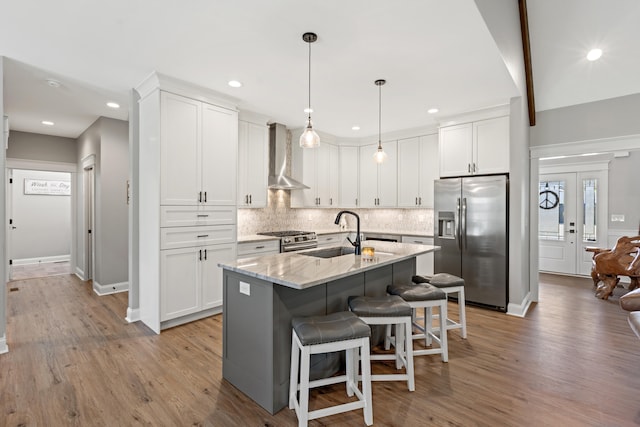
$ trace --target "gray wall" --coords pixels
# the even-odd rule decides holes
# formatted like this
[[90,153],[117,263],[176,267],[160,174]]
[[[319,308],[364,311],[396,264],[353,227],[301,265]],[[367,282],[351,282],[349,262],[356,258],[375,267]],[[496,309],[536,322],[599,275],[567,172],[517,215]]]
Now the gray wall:
[[[640,151],[631,151],[629,157],[618,157],[613,159],[610,164],[609,173],[609,220],[612,214],[625,214],[625,222],[609,222],[609,230],[619,229],[640,231],[640,186],[636,178],[638,169],[640,165]],[[640,113],[639,109],[636,113]],[[640,122],[640,118],[636,121]]]
[[[544,111],[537,113],[537,125],[531,129],[531,146],[537,146],[611,138],[632,135],[640,135],[640,93],[626,96]],[[640,163],[640,151],[631,151],[629,157],[616,157],[611,161],[609,169],[609,221],[611,214],[625,214],[625,222],[609,222],[609,229],[639,230],[640,222],[640,187],[634,177]]]
[[531,128],[531,146],[537,146],[568,142],[584,141],[621,136],[640,134],[640,93],[626,96],[549,110],[538,112],[536,126]]
[[75,139],[17,131],[11,131],[9,137],[9,146],[6,152],[6,157],[14,159],[24,159],[40,161],[71,163],[76,163],[77,149],[77,143]]
[[44,195],[24,194],[24,179],[39,179],[71,182],[71,173],[38,171],[14,170],[13,174],[11,218],[16,229],[11,231],[11,244],[9,257],[16,263],[26,259],[36,261],[48,257],[69,257],[71,248],[71,195]]
[[[77,160],[79,165],[78,182],[79,191],[78,204],[78,224],[82,223],[84,216],[83,196],[84,190],[82,160],[91,154],[95,155],[95,223],[94,228],[95,250],[95,262],[94,281],[103,286],[124,283],[128,281],[128,208],[126,202],[126,182],[128,178],[128,122],[101,117],[88,128],[78,139],[78,153]],[[85,253],[85,235],[82,228],[77,238],[78,266],[82,269],[86,268]]]

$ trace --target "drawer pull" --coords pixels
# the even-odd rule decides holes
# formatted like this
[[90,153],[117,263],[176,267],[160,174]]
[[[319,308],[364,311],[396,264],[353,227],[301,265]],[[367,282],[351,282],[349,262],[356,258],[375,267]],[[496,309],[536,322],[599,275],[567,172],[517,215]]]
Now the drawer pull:
[[414,243],[421,244],[423,244],[423,241],[415,240]]
[[266,247],[263,245],[259,246],[256,246],[255,249],[263,249]]
[[197,217],[202,218],[210,216],[207,214],[198,214]]
[[326,238],[326,242],[327,241],[333,240],[333,237],[330,237]]
[[207,234],[203,235],[198,235],[197,238],[202,238],[209,237],[209,235]]

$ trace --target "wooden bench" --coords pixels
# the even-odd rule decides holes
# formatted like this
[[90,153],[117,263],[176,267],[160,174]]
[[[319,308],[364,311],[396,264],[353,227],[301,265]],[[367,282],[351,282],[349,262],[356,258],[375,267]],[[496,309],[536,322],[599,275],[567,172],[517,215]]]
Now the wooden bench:
[[591,247],[587,247],[585,251],[593,252],[592,267],[591,276],[594,283],[596,297],[606,300],[612,293],[619,281],[619,276],[627,276],[631,278],[630,291],[635,289],[639,286],[640,272],[640,236],[630,237],[624,236],[618,239],[615,245],[612,249],[606,249]]

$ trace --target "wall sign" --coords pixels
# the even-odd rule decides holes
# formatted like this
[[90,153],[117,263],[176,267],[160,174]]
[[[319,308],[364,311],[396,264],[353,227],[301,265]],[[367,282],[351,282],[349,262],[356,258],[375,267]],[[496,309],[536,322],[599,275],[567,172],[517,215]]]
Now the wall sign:
[[24,195],[57,195],[66,196],[71,194],[69,181],[48,180],[36,179],[24,179]]

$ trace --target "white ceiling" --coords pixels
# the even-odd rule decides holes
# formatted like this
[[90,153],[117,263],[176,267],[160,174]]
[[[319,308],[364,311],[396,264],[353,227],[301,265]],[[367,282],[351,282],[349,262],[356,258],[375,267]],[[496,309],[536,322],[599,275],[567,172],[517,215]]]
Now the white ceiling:
[[[0,15],[0,55],[5,56],[5,111],[10,117],[11,129],[71,137],[76,137],[99,116],[127,119],[128,92],[153,71],[189,81],[239,99],[238,108],[263,114],[292,128],[304,125],[307,100],[307,46],[300,36],[309,30],[318,33],[318,41],[312,45],[312,116],[317,129],[345,138],[376,135],[378,127],[378,89],[373,82],[381,77],[388,81],[382,88],[382,132],[433,125],[442,117],[506,103],[518,93],[473,0],[404,0],[401,4],[384,0],[317,1],[301,0],[260,1],[189,0],[188,4],[171,0],[112,0],[98,4],[84,0],[44,1],[24,0],[3,3]],[[640,3],[636,0],[532,0],[528,2],[537,111],[640,91],[639,34],[634,22],[640,22]],[[586,64],[584,49],[605,40],[602,62]],[[236,90],[226,85],[229,79],[241,80],[245,86]],[[117,111],[106,108],[105,102],[114,100],[124,107]],[[57,90],[46,85],[47,77],[63,83]],[[54,120],[55,127],[43,127],[41,120]],[[430,116],[425,110],[437,106],[441,112]],[[360,125],[361,131],[351,131],[352,125]]]

